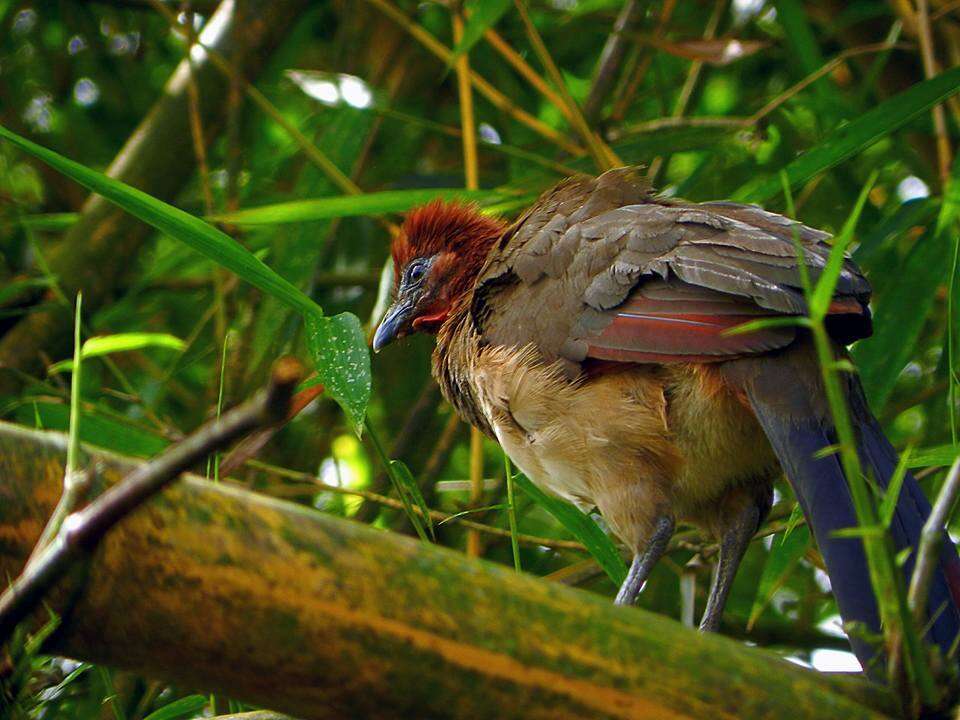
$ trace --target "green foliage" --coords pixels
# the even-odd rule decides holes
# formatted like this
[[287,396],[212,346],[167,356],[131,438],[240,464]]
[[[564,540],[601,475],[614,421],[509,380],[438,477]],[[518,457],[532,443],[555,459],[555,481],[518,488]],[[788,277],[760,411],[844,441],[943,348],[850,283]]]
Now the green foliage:
[[[79,352],[79,360],[108,355],[120,352],[128,352],[153,347],[182,351],[185,347],[183,341],[167,333],[123,333],[114,335],[91,338],[84,342]],[[61,361],[52,365],[47,369],[50,375],[73,370],[75,366],[75,361]]]
[[325,388],[341,405],[355,431],[360,433],[370,394],[371,381],[370,358],[363,330],[357,317],[350,313],[342,313],[332,317],[317,316],[312,314],[306,316],[306,340],[321,382]]
[[[795,187],[868,147],[901,127],[935,104],[960,91],[960,68],[954,68],[928,80],[917,84],[900,94],[883,102],[840,128],[815,147],[808,150],[785,167],[791,187]],[[733,194],[736,199],[759,203],[769,200],[781,190],[779,177],[772,176],[749,183]]]
[[512,0],[475,0],[464,5],[469,13],[460,42],[453,49],[453,59],[471,50],[481,38],[485,31],[495,25],[513,4]]
[[219,214],[211,217],[212,221],[242,225],[264,225],[306,222],[356,216],[374,216],[402,212],[437,199],[468,201],[493,201],[498,197],[495,193],[457,189],[430,189],[426,190],[410,190],[388,191],[338,197],[295,201],[248,209],[232,213]]
[[575,537],[582,542],[599,565],[616,585],[622,583],[627,573],[627,568],[616,547],[611,540],[588,515],[569,503],[546,493],[521,474],[513,475],[513,482],[537,503],[554,517]]
[[[148,3],[0,3],[0,397],[0,418],[63,432],[72,426],[84,443],[147,458],[261,385],[274,358],[289,353],[308,360],[326,391],[273,436],[258,456],[323,481],[310,486],[250,465],[233,471],[234,478],[262,492],[460,549],[466,544],[462,519],[486,525],[484,557],[541,576],[570,579],[607,596],[627,571],[617,546],[589,516],[539,490],[520,474],[501,484],[500,454],[485,448],[483,497],[469,499],[470,447],[431,386],[428,339],[413,338],[371,359],[365,347],[376,318],[378,279],[385,299],[391,282],[381,273],[400,212],[439,196],[480,203],[484,211],[512,218],[546,189],[571,172],[595,172],[592,156],[562,149],[586,143],[561,110],[482,37],[492,26],[538,74],[542,68],[512,2],[467,2],[464,38],[456,48],[445,4],[383,0],[360,3],[311,2],[256,79],[256,88],[277,113],[225,93],[201,117],[207,171],[176,187],[169,178],[124,173],[121,150],[134,133],[181,167],[197,167],[192,136],[150,135],[161,119],[149,114],[188,48]],[[903,467],[924,468],[931,493],[960,450],[957,444],[957,165],[946,188],[930,111],[960,89],[960,67],[925,78],[912,29],[903,24],[904,46],[889,47],[902,34],[895,4],[855,3],[836,16],[798,0],[774,0],[750,11],[738,3],[721,8],[714,36],[759,46],[728,63],[692,63],[710,15],[701,3],[675,3],[661,27],[664,4],[655,2],[628,33],[625,57],[594,129],[624,163],[656,164],[660,190],[694,200],[735,199],[780,207],[783,176],[801,221],[836,233],[836,251],[813,288],[812,319],[784,320],[811,328],[827,307],[842,251],[852,251],[874,286],[875,334],[851,350],[870,401],[898,447],[917,448],[902,458]],[[806,529],[773,519],[769,544],[753,542],[731,597],[726,618],[751,640],[806,662],[837,642],[821,631],[837,616],[834,602],[818,585]],[[37,650],[21,668],[20,704],[30,717],[185,718],[225,711],[225,705],[119,672],[108,675],[117,700],[104,705],[105,675],[43,656]],[[575,3],[529,3],[532,19],[572,93],[584,98],[622,0],[580,0]],[[24,358],[3,339],[20,324],[66,318],[71,330],[76,292],[84,293],[83,377],[70,378],[68,353],[45,346]],[[473,86],[481,191],[464,191],[460,104],[453,63],[424,49],[431,39],[467,57],[479,80]],[[680,569],[709,539],[681,528],[685,539],[658,568],[639,601],[649,609],[680,617]],[[77,182],[157,229],[135,248],[111,229],[112,218],[90,221]],[[105,236],[117,252],[91,267],[66,261]],[[888,521],[898,481],[885,493],[870,493],[878,528]],[[934,27],[934,55],[942,64],[958,54],[950,33]],[[947,105],[946,144],[954,152],[960,144],[955,106]],[[117,264],[125,265],[106,290],[94,281]],[[778,518],[790,516],[793,500],[783,483]],[[212,3],[192,3],[200,23],[208,22]],[[269,4],[252,4],[253,9],[269,22]],[[946,29],[957,22],[947,13],[937,20]],[[451,519],[433,524],[431,510]]]

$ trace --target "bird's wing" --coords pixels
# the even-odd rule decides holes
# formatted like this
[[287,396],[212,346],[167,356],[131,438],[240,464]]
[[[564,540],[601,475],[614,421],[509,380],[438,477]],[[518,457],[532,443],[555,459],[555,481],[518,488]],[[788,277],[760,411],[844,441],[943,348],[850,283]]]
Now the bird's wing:
[[[753,206],[722,202],[695,204],[654,198],[628,170],[617,170],[593,180],[572,180],[542,197],[503,237],[492,251],[477,282],[471,308],[475,324],[487,343],[510,346],[535,345],[545,357],[579,363],[589,358],[629,362],[681,362],[719,360],[764,352],[789,344],[796,334],[792,326],[768,327],[744,334],[728,334],[728,329],[753,319],[806,313],[794,234],[802,247],[802,258],[814,283],[821,274],[829,254],[828,235]],[[830,327],[838,341],[848,342],[869,334],[869,285],[852,262],[845,260],[835,290]]]

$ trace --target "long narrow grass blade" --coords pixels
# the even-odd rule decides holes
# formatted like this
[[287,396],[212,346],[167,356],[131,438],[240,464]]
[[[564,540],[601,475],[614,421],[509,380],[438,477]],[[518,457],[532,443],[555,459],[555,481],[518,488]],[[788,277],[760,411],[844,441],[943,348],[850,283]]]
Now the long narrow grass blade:
[[480,39],[488,28],[493,27],[511,6],[513,0],[475,0],[466,4],[467,16],[462,36],[452,50],[452,54],[448,62],[448,66],[452,67],[456,59],[461,55],[468,52]]
[[574,506],[557,498],[547,495],[522,474],[515,474],[513,480],[528,496],[552,515],[585,546],[593,557],[614,583],[619,586],[626,577],[627,568],[615,545],[611,540],[591,518]]
[[[99,447],[119,454],[145,458],[157,455],[169,446],[168,440],[137,426],[86,408],[81,408],[78,437],[82,444]],[[70,409],[68,405],[43,401],[35,401],[17,408],[13,416],[15,422],[28,426],[66,432],[70,427]]]
[[78,293],[76,298],[74,336],[74,356],[73,363],[74,367],[71,379],[70,410],[70,417],[66,468],[65,472],[68,479],[79,471],[80,435],[80,410],[82,379],[82,353],[81,346],[82,308],[82,294]]
[[907,462],[909,468],[940,467],[947,467],[951,465],[960,454],[960,444],[951,444],[916,450],[911,453]]
[[508,515],[511,537],[511,546],[514,566],[519,573],[522,569],[519,550],[518,533],[518,527],[516,511],[514,488],[514,477],[509,457],[503,452],[504,463],[505,479],[507,492],[508,508]]
[[878,171],[874,170],[862,189],[857,201],[846,221],[841,232],[834,240],[832,248],[824,269],[819,278],[812,292],[809,311],[812,317],[821,318],[825,316],[831,303],[836,285],[841,272],[848,248],[853,239],[854,231],[870,192],[878,176]]
[[747,624],[748,631],[753,627],[780,588],[784,585],[810,545],[809,531],[804,527],[774,539],[774,540],[760,579]]
[[363,194],[310,199],[268,205],[210,216],[210,221],[241,225],[271,225],[322,220],[344,217],[378,215],[404,212],[419,205],[438,199],[471,202],[494,202],[502,196],[492,191],[474,191],[457,188],[441,188],[437,189],[419,189],[376,192]]
[[[104,356],[116,353],[141,350],[148,348],[162,348],[181,351],[185,348],[184,342],[175,336],[164,333],[119,333],[113,335],[90,338],[82,346],[80,353],[81,360]],[[75,366],[75,361],[66,360],[55,363],[48,368],[48,374],[54,374],[67,371],[72,371]]]
[[884,527],[889,528],[893,519],[910,460],[911,448],[907,448],[900,456],[897,466],[884,493],[879,510],[880,520]]
[[429,542],[423,519],[414,509],[406,483],[398,470],[402,463],[398,465],[389,459],[383,446],[377,434],[371,425],[369,419],[365,419],[366,434],[374,448],[377,456],[381,463],[396,493],[402,504],[405,514],[416,532],[419,538],[425,542]]
[[420,509],[420,517],[432,539],[436,541],[435,529],[429,508],[418,484],[406,464],[399,460],[390,460],[390,467],[402,490],[407,493],[411,500]]
[[0,137],[47,164],[90,190],[99,194],[136,217],[185,244],[235,273],[247,282],[305,314],[322,314],[319,306],[297,288],[278,275],[255,256],[227,235],[202,220],[126,184],[90,169],[53,151],[32,142],[0,126]]
[[196,694],[180,698],[151,713],[144,718],[144,720],[180,720],[181,718],[194,717],[208,705],[208,698],[203,695]]
[[[927,110],[931,106],[960,91],[960,67],[954,67],[935,77],[912,86],[907,90],[883,102],[832,133],[824,140],[795,159],[785,167],[791,187],[795,187],[848,158],[898,129]],[[735,200],[761,203],[776,195],[782,189],[779,179],[774,175],[744,185],[732,195]]]

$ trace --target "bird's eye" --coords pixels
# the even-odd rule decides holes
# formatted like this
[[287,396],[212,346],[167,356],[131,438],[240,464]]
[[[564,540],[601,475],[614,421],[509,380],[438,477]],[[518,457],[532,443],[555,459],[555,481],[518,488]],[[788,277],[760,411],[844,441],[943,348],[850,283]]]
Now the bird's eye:
[[414,263],[409,268],[407,272],[407,279],[409,283],[417,283],[422,280],[426,272],[425,264],[419,263]]

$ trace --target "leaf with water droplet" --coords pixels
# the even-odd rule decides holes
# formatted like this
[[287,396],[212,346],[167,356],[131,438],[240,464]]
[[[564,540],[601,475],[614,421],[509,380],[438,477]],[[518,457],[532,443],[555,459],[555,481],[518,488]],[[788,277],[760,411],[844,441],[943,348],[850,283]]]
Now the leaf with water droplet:
[[309,314],[305,316],[307,345],[320,381],[328,392],[344,411],[355,432],[360,435],[371,392],[371,377],[370,358],[365,336],[358,318],[349,312],[330,317]]

